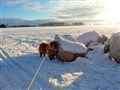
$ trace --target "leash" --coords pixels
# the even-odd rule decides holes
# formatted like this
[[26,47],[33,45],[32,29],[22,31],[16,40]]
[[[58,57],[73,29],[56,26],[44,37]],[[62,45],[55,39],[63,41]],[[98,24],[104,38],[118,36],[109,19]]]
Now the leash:
[[33,77],[27,89],[27,90],[31,90],[30,89],[38,73],[41,68],[46,57],[44,57],[38,68]]

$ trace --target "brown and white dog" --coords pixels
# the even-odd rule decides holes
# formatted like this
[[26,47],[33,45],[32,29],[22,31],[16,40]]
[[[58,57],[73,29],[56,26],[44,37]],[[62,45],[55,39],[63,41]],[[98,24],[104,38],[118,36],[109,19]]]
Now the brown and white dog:
[[43,40],[39,46],[38,50],[41,58],[43,55],[45,57],[46,54],[49,47],[49,46],[48,42]]
[[50,42],[50,43],[49,45],[47,41],[42,41],[40,45],[39,46],[39,50],[38,48],[40,55],[40,57],[44,56],[44,58],[47,53],[49,59],[51,60],[54,59],[57,53],[58,49],[58,43],[55,41]]
[[50,60],[54,59],[57,53],[58,49],[58,43],[56,41],[52,41],[51,43],[50,41],[49,48],[47,54]]
[[55,59],[56,53],[57,52],[49,48],[47,52],[47,54],[50,60]]
[[49,45],[51,49],[57,51],[58,49],[58,42],[56,41],[52,41],[52,43],[51,41]]

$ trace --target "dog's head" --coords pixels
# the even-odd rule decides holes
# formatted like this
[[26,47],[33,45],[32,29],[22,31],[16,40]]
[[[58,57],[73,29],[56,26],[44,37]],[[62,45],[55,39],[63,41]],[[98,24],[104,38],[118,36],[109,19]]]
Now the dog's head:
[[58,42],[57,41],[53,41],[51,42],[50,43],[50,48],[56,50],[58,49]]

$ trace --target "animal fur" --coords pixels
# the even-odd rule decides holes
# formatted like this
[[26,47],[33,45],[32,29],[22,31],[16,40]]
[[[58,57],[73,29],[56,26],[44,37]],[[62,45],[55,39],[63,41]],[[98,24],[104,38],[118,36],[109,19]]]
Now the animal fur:
[[55,59],[56,53],[56,51],[49,48],[47,54],[50,60]]
[[58,48],[58,42],[57,41],[53,41],[49,43],[51,44],[49,45],[52,50],[56,50],[57,52]]
[[38,50],[39,50],[40,57],[44,56],[44,58],[47,52],[48,46],[49,45],[47,41],[42,41],[40,45],[39,46]]
[[39,46],[39,50],[38,48],[40,55],[40,57],[45,56],[47,54],[50,60],[54,59],[56,55],[58,48],[58,43],[55,41],[50,42],[50,43],[49,45],[47,41],[42,41],[40,45]]
[[50,60],[54,59],[57,53],[58,49],[58,43],[56,41],[52,41],[51,43],[50,41],[49,48],[47,54]]

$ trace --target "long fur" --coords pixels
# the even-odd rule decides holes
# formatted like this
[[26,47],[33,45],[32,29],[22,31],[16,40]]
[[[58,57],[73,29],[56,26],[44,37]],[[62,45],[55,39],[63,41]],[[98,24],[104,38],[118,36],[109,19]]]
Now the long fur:
[[49,48],[47,54],[50,60],[54,59],[55,55],[56,56],[58,49],[58,43],[56,41],[52,41],[51,43],[50,41]]
[[47,52],[47,49],[48,45],[49,45],[47,41],[43,40],[39,46],[38,50],[41,58],[43,54],[45,56]]
[[56,50],[58,50],[58,42],[57,41],[53,41],[49,43],[51,44],[49,45],[51,49]]
[[42,40],[41,44],[40,44],[38,49],[40,56],[41,57],[46,55],[47,54],[50,60],[54,59],[58,50],[58,43],[55,41],[50,42],[50,44],[48,44],[48,42],[44,40]]

